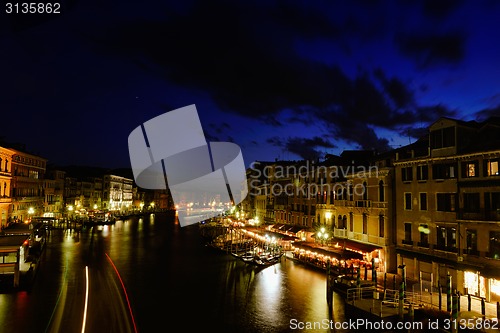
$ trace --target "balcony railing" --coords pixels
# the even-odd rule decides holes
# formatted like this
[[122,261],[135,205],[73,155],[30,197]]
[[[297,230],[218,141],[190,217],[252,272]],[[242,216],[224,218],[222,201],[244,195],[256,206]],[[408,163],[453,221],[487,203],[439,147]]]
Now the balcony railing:
[[0,197],[0,203],[8,203],[12,202],[12,198],[10,197]]
[[353,232],[349,231],[346,229],[335,228],[334,233],[334,237],[339,238],[343,238],[355,240],[360,241],[365,243],[369,243],[383,246],[388,244],[388,239],[383,237],[379,237],[374,235],[370,235],[357,232]]
[[478,212],[469,212],[465,211],[461,209],[457,211],[457,219],[464,220],[490,221],[500,221],[500,209],[496,210],[491,210],[485,211],[487,210],[482,209]]
[[434,246],[434,249],[442,251],[450,252],[455,253],[459,252],[458,251],[458,249],[454,246],[447,246],[438,244]]
[[356,207],[362,207],[369,208],[373,205],[372,204],[371,200],[356,200],[355,203],[356,203]]

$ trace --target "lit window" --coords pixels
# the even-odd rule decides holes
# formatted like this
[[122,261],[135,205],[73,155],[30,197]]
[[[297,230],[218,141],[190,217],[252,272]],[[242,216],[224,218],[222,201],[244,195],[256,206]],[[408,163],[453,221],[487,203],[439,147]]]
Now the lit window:
[[487,164],[487,174],[488,176],[499,175],[499,172],[498,161],[488,161]]
[[476,174],[475,168],[475,164],[473,163],[468,163],[467,166],[467,177],[474,177]]

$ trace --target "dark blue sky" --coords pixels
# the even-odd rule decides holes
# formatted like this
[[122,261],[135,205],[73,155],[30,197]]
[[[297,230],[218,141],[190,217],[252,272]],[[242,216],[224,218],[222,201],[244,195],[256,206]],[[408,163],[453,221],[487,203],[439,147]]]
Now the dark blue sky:
[[61,165],[75,164],[108,167],[129,167],[127,140],[130,132],[142,123],[165,112],[195,103],[206,135],[210,141],[231,141],[241,146],[246,165],[256,160],[292,159],[322,157],[326,153],[339,154],[345,149],[376,149],[381,151],[414,142],[426,126],[441,116],[470,120],[483,120],[488,116],[500,114],[500,4],[496,1],[267,1],[195,1],[148,3],[142,1],[112,2],[71,0],[62,2],[61,15],[7,14],[3,9],[0,19],[1,64],[0,86],[1,135],[6,141],[26,143],[27,149]]

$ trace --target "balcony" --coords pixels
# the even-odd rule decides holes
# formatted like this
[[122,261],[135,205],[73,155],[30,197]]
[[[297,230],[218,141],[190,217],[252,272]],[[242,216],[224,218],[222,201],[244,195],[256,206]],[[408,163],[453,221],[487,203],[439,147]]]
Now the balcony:
[[5,197],[0,197],[0,203],[8,203],[12,202],[12,198],[11,197],[7,197],[3,196]]
[[356,200],[355,202],[355,206],[357,207],[361,207],[368,208],[372,207],[372,201],[370,200]]
[[402,244],[406,245],[410,245],[413,246],[413,242],[414,241],[410,240],[403,239],[402,242]]
[[458,249],[454,246],[448,246],[440,244],[438,244],[434,246],[434,249],[441,251],[449,252],[454,253],[458,253]]
[[376,235],[370,235],[357,232],[351,232],[346,229],[335,228],[334,232],[334,236],[335,238],[344,239],[350,239],[358,241],[365,243],[375,244],[381,246],[388,245],[389,240],[387,238],[375,236]]
[[485,221],[500,221],[500,209],[495,210],[491,210],[485,211],[487,210],[482,209],[478,212],[471,212],[465,211],[461,209],[457,211],[457,219],[462,220]]
[[343,229],[335,228],[334,233],[334,237],[339,238],[347,238],[347,229]]
[[340,207],[354,207],[355,205],[355,201],[347,200],[335,200],[335,201],[334,205]]
[[480,256],[480,252],[476,249],[464,249],[464,254],[468,255],[479,256]]

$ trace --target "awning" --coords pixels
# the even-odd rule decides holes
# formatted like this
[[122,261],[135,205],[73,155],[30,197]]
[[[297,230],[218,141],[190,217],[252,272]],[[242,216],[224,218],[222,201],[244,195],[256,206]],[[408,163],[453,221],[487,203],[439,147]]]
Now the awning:
[[300,226],[290,226],[290,228],[289,226],[287,230],[286,228],[286,231],[294,233],[296,233],[300,231],[304,230],[304,228]]
[[360,251],[364,253],[369,253],[382,248],[381,246],[376,245],[372,244],[362,243],[349,239],[337,238],[333,238],[332,242],[337,242],[340,246],[356,251]]
[[282,230],[284,226],[284,224],[278,223],[280,224],[275,224],[270,228],[273,229],[278,230]]
[[363,259],[363,255],[359,253],[347,250],[333,248],[333,247],[320,246],[320,245],[313,243],[306,243],[298,242],[293,244],[294,247],[308,251],[315,252],[319,254],[330,256],[339,259],[347,260],[350,259]]

